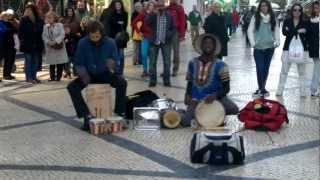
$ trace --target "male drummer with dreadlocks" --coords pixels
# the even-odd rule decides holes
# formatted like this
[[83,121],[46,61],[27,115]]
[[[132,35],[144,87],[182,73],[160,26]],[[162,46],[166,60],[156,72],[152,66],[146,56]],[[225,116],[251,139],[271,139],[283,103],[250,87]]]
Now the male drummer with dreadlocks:
[[189,62],[187,74],[186,78],[188,83],[185,98],[185,103],[187,106],[187,110],[185,118],[181,124],[184,126],[190,126],[191,122],[195,117],[195,111],[196,107],[199,102],[203,101],[208,104],[212,103],[217,100],[222,104],[224,108],[227,115],[237,114],[239,110],[236,104],[229,99],[226,95],[230,90],[230,79],[228,66],[221,60],[216,57],[221,52],[221,45],[219,40],[214,35],[208,34],[202,34],[198,39],[195,45],[195,49],[200,55]]

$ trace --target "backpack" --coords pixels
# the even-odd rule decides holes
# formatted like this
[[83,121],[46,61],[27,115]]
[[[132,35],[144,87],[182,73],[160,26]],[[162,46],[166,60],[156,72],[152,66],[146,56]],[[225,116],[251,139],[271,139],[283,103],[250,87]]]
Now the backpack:
[[196,132],[193,136],[191,141],[190,152],[190,158],[192,163],[205,163],[213,165],[219,165],[238,164],[242,164],[245,158],[245,153],[243,141],[243,137],[238,135],[234,133],[206,132]]
[[133,111],[135,107],[146,107],[154,101],[154,100],[159,99],[159,96],[155,93],[154,92],[149,90],[145,90],[126,97],[126,106],[125,117],[128,119],[133,119]]
[[278,130],[281,126],[283,122],[289,123],[289,121],[287,115],[287,111],[285,107],[283,105],[276,101],[260,98],[258,98],[253,101],[249,102],[240,112],[238,116],[239,120],[242,122],[244,122],[245,128],[249,129],[264,130],[269,130],[274,131]]

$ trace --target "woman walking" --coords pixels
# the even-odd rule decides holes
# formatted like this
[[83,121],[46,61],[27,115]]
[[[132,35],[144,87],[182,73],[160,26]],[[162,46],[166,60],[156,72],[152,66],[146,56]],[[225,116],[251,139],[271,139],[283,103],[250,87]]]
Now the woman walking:
[[36,76],[38,69],[40,58],[44,49],[43,41],[41,36],[43,31],[43,27],[44,23],[39,16],[36,7],[33,5],[29,5],[25,8],[24,15],[21,19],[19,28],[18,32],[18,36],[20,41],[20,51],[24,53],[25,59],[25,74],[27,82],[36,83],[40,83]]
[[63,24],[59,23],[58,22],[58,16],[53,12],[51,11],[46,14],[46,23],[47,23],[44,27],[43,33],[42,35],[45,45],[46,53],[45,55],[46,59],[46,63],[50,65],[50,80],[48,81],[60,81],[62,74],[64,65],[68,62],[68,58],[64,42],[65,34]]
[[118,70],[120,74],[123,74],[124,68],[124,49],[127,45],[127,41],[125,39],[129,40],[129,36],[125,37],[123,36],[127,36],[126,29],[127,29],[128,21],[128,14],[124,7],[123,1],[119,0],[115,0],[113,1],[112,1],[109,8],[111,12],[110,18],[108,18],[108,22],[106,24],[110,29],[108,36],[112,38],[116,41],[118,47],[119,61],[119,68]]
[[289,71],[292,64],[292,61],[290,60],[289,53],[289,47],[293,39],[295,39],[299,38],[301,41],[305,52],[303,55],[303,59],[301,59],[301,63],[297,63],[298,70],[299,76],[300,90],[300,94],[301,98],[306,96],[305,85],[306,80],[305,77],[305,73],[306,69],[305,64],[306,57],[305,54],[307,54],[307,42],[306,37],[307,29],[306,31],[307,26],[305,21],[303,19],[303,9],[301,5],[296,3],[292,7],[290,12],[291,14],[290,18],[286,19],[283,24],[282,31],[283,35],[286,36],[286,37],[283,49],[282,60],[282,65],[280,77],[278,87],[276,94],[278,96],[282,96],[285,86],[288,74]]
[[308,24],[308,28],[307,35],[309,47],[309,54],[310,58],[312,58],[314,62],[313,74],[311,86],[311,96],[315,97],[315,96],[319,97],[320,96],[319,92],[317,94],[317,90],[319,91],[320,81],[320,67],[319,50],[320,52],[319,45],[319,37],[320,29],[319,31],[320,25],[320,18],[319,11],[320,13],[319,1],[315,1],[312,5],[312,16],[309,23]]
[[[74,9],[70,7],[65,10],[65,15],[66,15],[61,21],[61,22],[64,26],[65,33],[65,38],[66,48],[69,60],[64,66],[65,76],[63,77],[71,79],[71,64],[73,61],[73,59],[75,54],[76,48],[78,42],[81,37],[80,28],[80,23],[76,18]],[[75,74],[75,70],[73,73]]]
[[[149,38],[151,34],[151,30],[149,25],[146,20],[146,17],[154,10],[155,2],[153,1],[149,1],[144,11],[141,12],[135,19],[133,23],[133,27],[135,31],[139,33],[139,32],[142,33],[141,50],[141,56],[143,67],[143,71],[141,75],[141,77],[145,77],[149,75],[148,65],[149,61],[148,62],[149,52]],[[139,23],[142,22],[142,24],[139,28]]]
[[253,96],[265,97],[269,96],[269,92],[265,88],[269,72],[269,69],[272,57],[274,53],[274,49],[280,45],[279,28],[277,24],[275,16],[270,3],[268,0],[261,0],[258,6],[257,12],[255,14],[252,18],[249,25],[248,32],[247,31],[251,46],[254,48],[254,58],[256,65],[258,88],[253,94]]

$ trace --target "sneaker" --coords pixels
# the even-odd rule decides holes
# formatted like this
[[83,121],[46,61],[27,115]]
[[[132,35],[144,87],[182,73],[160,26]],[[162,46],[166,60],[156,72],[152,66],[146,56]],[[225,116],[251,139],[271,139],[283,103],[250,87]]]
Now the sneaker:
[[15,77],[11,75],[9,76],[4,76],[3,78],[6,80],[14,80],[15,78]]
[[156,87],[156,84],[158,84],[154,82],[150,82],[149,85],[149,87]]
[[262,95],[260,90],[256,90],[252,95],[254,97],[261,97],[261,95]]
[[262,92],[261,90],[261,96],[264,97],[269,97],[270,95],[270,94],[267,90],[263,90]]
[[81,130],[85,131],[89,131],[90,129],[90,120],[94,118],[94,117],[90,115],[85,117],[84,118],[84,123],[81,127]]
[[172,75],[172,77],[176,77],[177,76],[177,72],[173,72]]

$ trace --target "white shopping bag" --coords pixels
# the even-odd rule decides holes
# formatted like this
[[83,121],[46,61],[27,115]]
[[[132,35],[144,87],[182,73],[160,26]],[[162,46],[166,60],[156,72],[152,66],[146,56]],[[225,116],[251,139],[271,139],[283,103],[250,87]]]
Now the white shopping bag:
[[299,35],[293,37],[290,43],[289,48],[287,60],[292,63],[306,63],[306,58],[303,45],[301,40],[299,36]]

